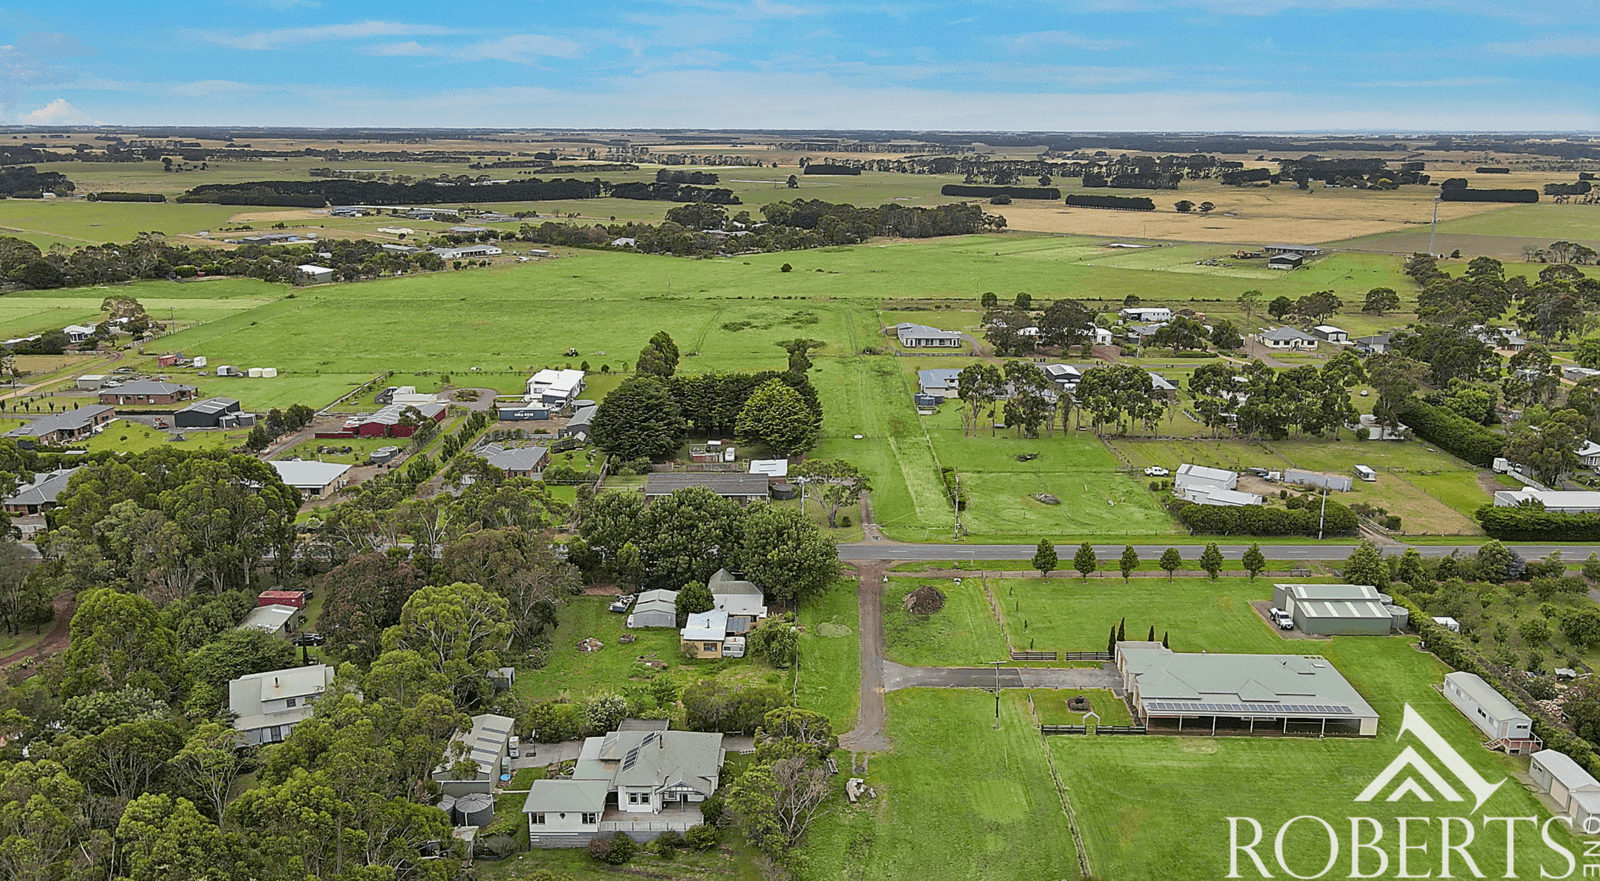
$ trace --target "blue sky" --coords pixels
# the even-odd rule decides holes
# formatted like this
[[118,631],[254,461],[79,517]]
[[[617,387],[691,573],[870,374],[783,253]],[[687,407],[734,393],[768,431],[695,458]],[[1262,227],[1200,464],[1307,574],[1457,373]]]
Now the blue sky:
[[1588,4],[1547,0],[1099,0],[1095,2],[790,2],[786,0],[660,0],[514,3],[311,0],[234,0],[156,5],[84,1],[22,11],[0,8],[0,123],[580,127],[643,127],[1229,131],[1600,130],[1600,29]]

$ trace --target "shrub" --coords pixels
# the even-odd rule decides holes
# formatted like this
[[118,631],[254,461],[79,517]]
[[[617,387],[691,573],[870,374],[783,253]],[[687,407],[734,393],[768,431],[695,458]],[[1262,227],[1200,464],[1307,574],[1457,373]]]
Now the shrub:
[[[694,826],[686,831],[684,838],[687,845],[697,850],[704,851],[716,846],[719,838],[719,830],[714,826],[708,823]],[[702,814],[704,809],[702,804]]]
[[[700,810],[706,823],[711,827],[719,825],[724,813],[725,800],[721,794],[714,794],[704,799],[700,804]],[[692,834],[694,830],[690,829],[691,836],[690,843],[693,844]]]
[[1498,540],[1532,541],[1570,541],[1579,542],[1600,540],[1600,513],[1567,514],[1517,506],[1503,507],[1484,505],[1475,512],[1475,517],[1488,535]]
[[676,850],[684,846],[685,842],[683,836],[674,830],[668,830],[654,839],[653,843],[658,854],[666,858],[670,858]]
[[610,840],[609,850],[603,860],[610,865],[622,865],[631,860],[637,849],[636,843],[626,834],[622,832],[616,832]]
[[605,862],[609,862],[610,855],[612,848],[612,840],[597,837],[589,841],[586,850],[589,856],[599,861]]
[[780,268],[780,272],[787,273],[792,272],[793,268],[790,263],[785,262]]
[[1398,404],[1396,415],[1399,420],[1408,425],[1417,436],[1475,465],[1488,468],[1494,459],[1504,453],[1505,437],[1493,433],[1480,424],[1446,409],[1433,406],[1415,398],[1410,398]]

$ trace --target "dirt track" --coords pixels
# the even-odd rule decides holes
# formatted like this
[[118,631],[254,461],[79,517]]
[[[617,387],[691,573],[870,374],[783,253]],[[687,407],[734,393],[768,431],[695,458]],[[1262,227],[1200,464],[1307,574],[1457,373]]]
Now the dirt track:
[[42,640],[30,647],[13,652],[0,658],[0,668],[6,668],[28,657],[41,658],[59,653],[67,647],[70,639],[70,624],[75,608],[75,598],[69,594],[62,594],[54,599],[52,603],[54,614],[51,630]]
[[884,733],[885,711],[885,676],[884,635],[882,617],[882,586],[890,561],[874,561],[856,565],[859,583],[858,595],[861,680],[858,717],[856,727],[840,736],[840,747],[858,752],[872,752],[888,750],[889,742]]

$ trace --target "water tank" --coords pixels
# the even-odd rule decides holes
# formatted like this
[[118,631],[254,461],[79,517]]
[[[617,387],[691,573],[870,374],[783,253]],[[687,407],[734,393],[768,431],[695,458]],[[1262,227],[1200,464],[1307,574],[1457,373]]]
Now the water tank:
[[1398,605],[1389,604],[1384,607],[1390,615],[1391,619],[1391,628],[1395,630],[1400,630],[1409,625],[1409,611],[1405,608]]
[[443,796],[437,806],[442,811],[443,811],[453,824],[455,817],[456,797],[447,794]]
[[208,362],[206,356],[195,356],[192,363],[195,368],[202,368],[206,367]]
[[490,824],[494,817],[494,800],[492,795],[484,793],[471,793],[457,798],[455,805],[455,812],[458,826],[485,826]]
[[264,378],[275,378],[278,374],[277,368],[273,367],[262,368],[262,374]]
[[248,369],[248,376],[251,378],[262,378],[264,372],[262,368],[257,367],[253,367]]
[[595,401],[588,399],[578,399],[573,402],[573,408],[579,408],[595,405]]

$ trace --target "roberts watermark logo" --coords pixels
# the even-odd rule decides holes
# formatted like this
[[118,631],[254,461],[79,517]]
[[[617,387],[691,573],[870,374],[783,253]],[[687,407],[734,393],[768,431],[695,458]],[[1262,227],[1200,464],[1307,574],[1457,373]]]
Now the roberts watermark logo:
[[[1476,799],[1472,813],[1476,813],[1487,799],[1505,783],[1505,779],[1492,784],[1486,780],[1407,703],[1397,740],[1410,732]],[[1446,801],[1460,802],[1466,799],[1411,746],[1407,746],[1356,798],[1355,802],[1369,802],[1385,791],[1396,778],[1409,771],[1422,778]],[[1409,794],[1430,803],[1434,797],[1415,775],[1407,775],[1385,800],[1394,803]]]
[[1414,739],[1354,799],[1355,804],[1382,802],[1416,804],[1415,815],[1386,817],[1297,815],[1281,822],[1273,833],[1252,817],[1229,817],[1228,878],[1361,879],[1388,878],[1512,878],[1533,876],[1543,879],[1600,877],[1600,847],[1588,847],[1582,867],[1558,826],[1573,827],[1569,817],[1493,816],[1479,812],[1507,781],[1488,782],[1412,707],[1406,704],[1396,740]]

